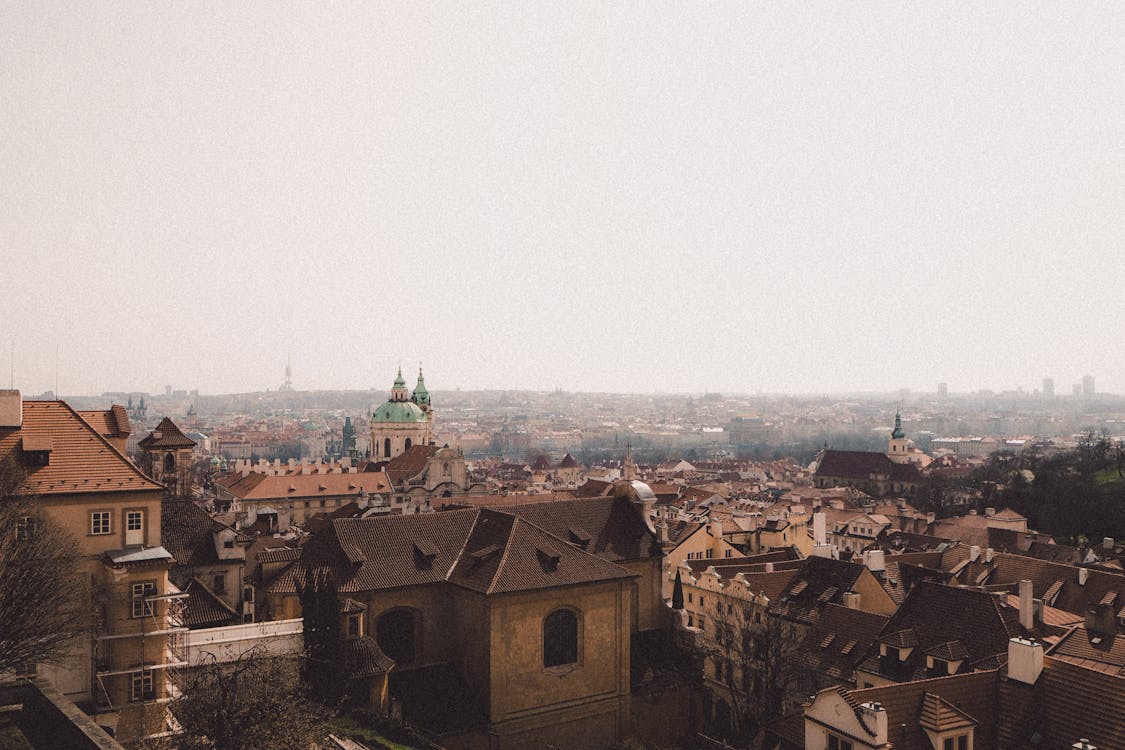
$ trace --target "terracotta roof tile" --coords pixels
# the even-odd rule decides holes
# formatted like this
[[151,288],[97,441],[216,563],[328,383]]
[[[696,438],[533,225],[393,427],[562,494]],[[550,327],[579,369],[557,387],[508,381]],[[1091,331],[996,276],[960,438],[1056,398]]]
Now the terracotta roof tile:
[[164,487],[142,473],[74,410],[63,401],[23,401],[23,423],[21,428],[0,428],[0,456],[20,452],[21,439],[50,440],[51,449],[48,466],[28,466],[28,490],[41,495],[74,494],[127,491],[162,491]]
[[142,448],[148,449],[153,448],[192,448],[197,444],[185,435],[180,430],[169,417],[164,417],[154,430],[147,436],[139,441],[138,445]]

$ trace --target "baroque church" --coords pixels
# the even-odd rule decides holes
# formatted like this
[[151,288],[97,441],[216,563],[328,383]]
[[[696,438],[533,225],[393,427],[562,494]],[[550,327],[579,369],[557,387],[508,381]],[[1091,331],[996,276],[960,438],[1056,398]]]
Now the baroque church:
[[392,387],[390,399],[375,409],[370,419],[371,443],[371,460],[384,461],[400,456],[414,446],[427,445],[432,441],[432,410],[429,396],[420,367],[416,385],[412,394],[407,388],[400,368]]

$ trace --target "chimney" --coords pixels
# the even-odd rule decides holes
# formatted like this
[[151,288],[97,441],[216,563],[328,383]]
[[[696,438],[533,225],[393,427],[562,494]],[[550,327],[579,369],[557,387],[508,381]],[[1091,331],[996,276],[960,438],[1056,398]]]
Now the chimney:
[[826,515],[822,512],[816,512],[813,516],[814,546],[822,546],[826,544]]
[[985,510],[985,514],[987,517],[991,517],[995,516],[996,512],[995,507],[987,507]]
[[716,520],[709,523],[709,533],[716,539],[722,539],[722,521]]
[[875,746],[880,747],[888,744],[888,721],[887,712],[879,702],[868,702],[860,705],[860,712],[863,718],[863,722],[869,729],[874,728],[874,737],[870,740]]
[[1107,602],[1092,605],[1086,610],[1085,621],[1085,629],[1092,635],[1107,637],[1114,637],[1117,631],[1116,622],[1116,597]]
[[985,553],[985,562],[990,563],[993,561],[995,552],[993,548],[986,548]]
[[1110,537],[1104,537],[1102,542],[1103,550],[1111,550],[1115,547],[1115,542],[1114,538]]
[[861,595],[856,592],[845,592],[842,598],[842,602],[844,606],[850,609],[860,609]]
[[667,544],[669,540],[668,530],[668,526],[667,522],[662,520],[656,525],[658,534],[658,541],[662,544]]
[[0,428],[20,428],[22,425],[22,402],[21,395],[19,390],[0,390]]
[[774,563],[770,562],[766,562],[768,563],[765,563],[765,572],[770,573],[774,572]]
[[1034,617],[1033,586],[1031,581],[1027,579],[1023,579],[1019,581],[1019,620],[1022,627],[1027,630],[1033,630],[1035,626]]
[[1079,585],[1084,586],[1087,582],[1089,573],[1089,569],[1080,567],[1078,568],[1077,579]]
[[1042,645],[1031,640],[1019,638],[1009,639],[1008,650],[1008,678],[1030,685],[1034,685],[1043,669],[1044,652]]
[[874,573],[883,573],[885,570],[885,554],[883,550],[879,549],[873,549],[864,553],[865,561],[866,566]]
[[968,512],[970,516],[976,516],[978,515],[978,511],[976,509],[972,509]]
[[980,547],[976,545],[972,545],[970,548],[970,553],[969,558],[970,562],[975,562],[979,559],[980,555]]
[[932,524],[936,521],[936,516],[934,512],[929,512],[926,516],[927,524]]

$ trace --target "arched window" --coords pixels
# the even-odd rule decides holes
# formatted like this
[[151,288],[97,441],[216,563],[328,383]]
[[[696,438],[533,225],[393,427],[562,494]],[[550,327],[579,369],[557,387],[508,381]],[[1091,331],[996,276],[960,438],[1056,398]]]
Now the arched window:
[[384,458],[391,458],[391,442],[390,438],[384,438]]
[[376,623],[376,641],[385,654],[399,664],[407,664],[415,660],[420,653],[419,644],[420,619],[412,609],[396,608],[382,614]]
[[171,473],[175,471],[175,456],[171,453],[165,454],[164,463],[164,472]]
[[408,450],[412,447],[412,442],[410,438],[409,437],[405,439],[405,449]]
[[559,609],[552,612],[544,619],[543,632],[544,667],[552,667],[573,664],[579,662],[579,618],[576,611],[569,609]]

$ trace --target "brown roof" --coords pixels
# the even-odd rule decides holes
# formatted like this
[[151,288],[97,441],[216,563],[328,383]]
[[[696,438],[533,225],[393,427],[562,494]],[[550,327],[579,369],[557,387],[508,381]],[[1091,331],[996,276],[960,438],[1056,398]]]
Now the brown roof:
[[385,493],[392,491],[387,474],[380,472],[334,473],[268,475],[251,471],[246,477],[236,473],[227,475],[219,480],[227,490],[240,499],[248,501],[322,497],[356,496],[362,491],[372,494]]
[[850,591],[859,578],[868,569],[863,565],[819,557],[810,557],[803,562],[786,591],[770,604],[770,613],[810,624],[817,620],[824,605],[828,603],[841,603],[843,594]]
[[885,475],[897,481],[918,482],[922,479],[916,467],[912,464],[897,464],[885,454],[876,452],[831,450],[824,450],[815,474],[819,476],[860,480],[868,480],[873,474]]
[[848,697],[857,704],[872,702],[880,703],[887,712],[889,735],[895,750],[933,750],[923,723],[941,722],[948,726],[968,726],[975,723],[975,746],[979,748],[995,748],[997,670],[985,671],[847,691]]
[[131,434],[131,424],[125,408],[119,405],[113,405],[109,410],[78,410],[77,413],[100,434],[105,437],[125,437]]
[[1104,672],[1125,678],[1125,634],[1101,634],[1076,626],[1048,651],[1051,656],[1086,668]]
[[950,653],[966,651],[960,670],[969,671],[976,662],[1002,654],[1006,655],[1010,638],[1022,634],[1018,622],[1018,611],[1001,604],[995,596],[982,591],[924,581],[913,589],[879,635],[878,641],[897,647],[918,646],[906,661],[900,661],[897,655],[882,657],[877,646],[871,646],[859,668],[863,671],[884,676],[897,681],[921,679],[932,675],[926,664],[925,654],[937,656],[944,650]]
[[558,464],[558,468],[580,468],[580,464],[567,452]]
[[384,471],[390,482],[397,486],[405,481],[418,475],[423,471],[430,457],[440,449],[436,445],[415,445],[387,462]]
[[138,445],[142,448],[191,448],[197,444],[185,435],[181,431],[169,417],[164,417],[154,430],[150,432],[148,436],[139,441]]
[[237,614],[226,602],[212,592],[196,578],[191,578],[184,591],[189,595],[183,611],[183,622],[189,628],[214,627],[229,624],[236,618]]
[[970,549],[962,545],[943,552],[941,566],[945,570],[955,572],[961,583],[994,586],[1015,586],[1022,579],[1032,580],[1034,597],[1044,599],[1044,604],[1069,612],[1084,615],[1089,607],[1096,604],[1110,591],[1125,596],[1125,575],[1096,569],[1087,569],[1085,584],[1079,584],[1079,567],[1013,554],[995,552],[992,563],[985,563],[982,556],[975,562],[969,562]]
[[501,593],[634,577],[629,571],[586,552],[515,515],[490,509],[471,509],[436,513],[333,520],[303,545],[301,558],[268,585],[271,591],[293,592],[304,578],[305,570],[329,570],[334,573],[340,592],[358,592],[447,582],[486,594]]
[[628,560],[647,559],[661,555],[661,550],[655,536],[648,528],[639,510],[626,498],[582,498],[566,501],[541,503],[511,507],[505,509],[561,539],[569,540],[571,528],[579,527],[588,532],[591,538],[584,550],[606,560],[617,562]]
[[19,451],[22,438],[49,442],[51,450],[48,466],[27,466],[28,490],[41,495],[126,491],[163,491],[163,486],[148,478],[73,409],[63,401],[23,401],[23,426],[19,428],[0,428],[0,457]]
[[819,618],[805,637],[800,650],[807,666],[828,675],[832,680],[852,681],[854,669],[874,642],[876,637],[888,621],[888,617],[834,604],[828,604],[823,607]]
[[214,532],[228,527],[212,518],[209,513],[190,500],[176,499],[164,499],[161,505],[161,543],[175,559],[177,565],[188,566],[211,565],[220,563],[214,544]]

